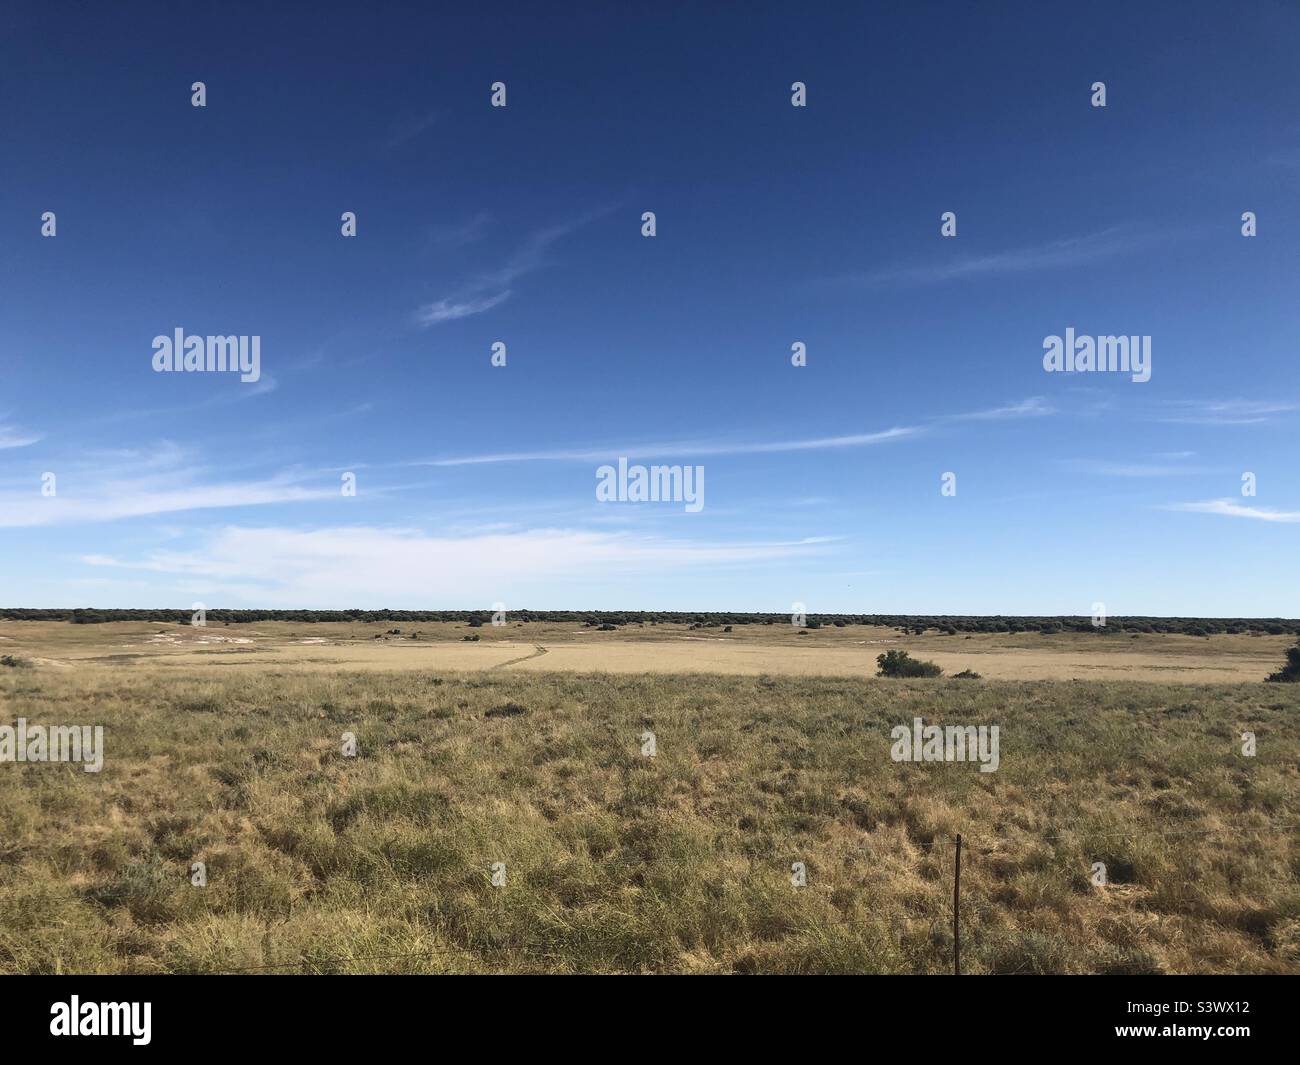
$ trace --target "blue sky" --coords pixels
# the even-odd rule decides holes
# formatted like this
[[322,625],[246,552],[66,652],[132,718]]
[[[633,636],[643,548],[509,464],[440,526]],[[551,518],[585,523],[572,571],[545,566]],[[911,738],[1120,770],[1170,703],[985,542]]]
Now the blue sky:
[[[0,603],[12,606],[210,606],[692,609],[1083,614],[1299,615],[1300,111],[1300,8],[1261,1],[1244,10],[1209,4],[998,5],[994,17],[965,4],[680,6],[572,5],[544,19],[510,11],[475,18],[421,6],[208,10],[132,4],[118,13],[18,3],[0,17]],[[596,468],[618,460],[704,466],[706,505],[596,501]],[[261,377],[152,371],[154,336],[186,333],[260,336]],[[1077,334],[1151,336],[1152,376],[1044,371],[1044,337]],[[792,82],[807,83],[807,107],[791,107]],[[357,237],[340,235],[342,212],[357,213]],[[1256,212],[1258,236],[1242,237],[1242,212]],[[190,106],[194,81],[207,85],[207,107]],[[507,84],[507,107],[490,105],[494,81]],[[1107,107],[1091,106],[1093,82],[1106,82]],[[790,365],[793,342],[807,344],[807,366]],[[657,235],[642,237],[642,212],[656,212]],[[507,344],[507,366],[489,364],[495,341]],[[957,236],[940,236],[945,211],[957,214]],[[45,211],[56,213],[57,236],[40,235]]]

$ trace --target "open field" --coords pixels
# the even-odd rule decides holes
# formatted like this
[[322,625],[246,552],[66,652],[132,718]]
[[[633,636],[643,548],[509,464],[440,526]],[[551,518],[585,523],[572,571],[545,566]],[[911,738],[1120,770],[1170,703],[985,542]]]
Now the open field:
[[187,671],[274,669],[287,670],[501,670],[513,672],[578,672],[873,677],[878,654],[898,647],[934,661],[951,674],[969,668],[989,679],[1018,680],[1104,679],[1203,684],[1261,681],[1278,667],[1294,636],[1140,634],[1116,633],[901,635],[897,629],[859,624],[801,632],[790,625],[737,625],[732,633],[677,624],[633,625],[602,633],[575,623],[512,622],[500,627],[434,622],[400,626],[401,635],[388,635],[393,624],[268,622],[198,627],[131,622],[89,625],[0,621],[0,652],[32,659],[55,670],[93,665],[148,665]]
[[[420,639],[382,638],[384,626],[264,624],[193,629],[133,624],[0,623],[0,651],[34,663],[0,669],[0,723],[104,724],[106,754],[99,774],[72,765],[0,763],[0,972],[946,972],[951,968],[953,835],[963,833],[962,958],[968,973],[1300,972],[1300,686],[1259,684],[1292,640],[1278,637],[907,636],[852,627],[797,636],[757,628],[704,638],[665,626],[600,633],[562,626],[471,630],[453,625],[416,625]],[[1000,726],[1000,769],[984,775],[975,764],[891,761],[889,729],[913,720]],[[985,681],[873,679],[875,653],[894,647],[986,675]],[[207,887],[190,886],[191,863],[206,863]],[[1108,886],[1089,883],[1092,863],[1106,863]],[[1241,754],[1242,731],[1258,736],[1257,756]],[[357,757],[342,756],[343,733],[356,734]],[[805,863],[807,886],[791,885],[793,862]],[[656,736],[656,756],[641,753],[645,732]],[[504,863],[504,885],[491,884],[493,863]]]

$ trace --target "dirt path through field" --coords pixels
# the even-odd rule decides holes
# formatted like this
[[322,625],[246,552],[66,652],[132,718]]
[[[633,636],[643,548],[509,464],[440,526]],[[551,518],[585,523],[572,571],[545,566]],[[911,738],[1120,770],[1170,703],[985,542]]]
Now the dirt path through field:
[[535,645],[535,649],[533,653],[528,655],[508,660],[489,667],[491,670],[503,669],[509,666],[528,661],[548,654],[548,649],[539,645]]

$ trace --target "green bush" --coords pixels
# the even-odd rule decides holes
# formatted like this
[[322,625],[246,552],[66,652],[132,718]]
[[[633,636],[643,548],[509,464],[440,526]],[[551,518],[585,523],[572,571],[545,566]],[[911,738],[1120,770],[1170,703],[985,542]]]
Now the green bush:
[[936,663],[914,659],[905,651],[893,650],[877,656],[877,661],[879,668],[878,676],[891,677],[936,677],[942,675],[942,670]]

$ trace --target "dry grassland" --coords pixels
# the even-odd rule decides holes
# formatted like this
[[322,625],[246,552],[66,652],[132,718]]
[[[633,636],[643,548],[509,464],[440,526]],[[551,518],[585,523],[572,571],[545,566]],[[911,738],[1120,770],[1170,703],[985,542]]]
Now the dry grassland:
[[[385,626],[257,624],[208,627],[0,623],[0,650],[34,664],[0,669],[0,721],[105,725],[105,765],[96,775],[73,765],[0,763],[0,972],[947,972],[951,965],[952,836],[963,835],[963,968],[972,973],[1300,972],[1300,686],[1260,683],[1280,662],[1287,638],[912,637],[853,627],[800,637],[754,627],[720,639],[664,625],[602,634],[565,626],[470,630],[453,625],[414,625],[420,639],[373,639]],[[889,730],[918,716],[938,724],[1000,725],[1000,768],[891,761]],[[871,679],[875,654],[896,645],[985,681]],[[192,863],[207,865],[207,887],[190,886]],[[1257,734],[1257,756],[1241,754],[1241,732]],[[1089,882],[1093,862],[1106,863],[1108,886]],[[341,755],[343,732],[356,734],[357,757]],[[807,867],[807,887],[791,885],[794,862]],[[656,757],[642,755],[645,732],[656,735]],[[504,863],[505,884],[491,884],[493,863]]]

